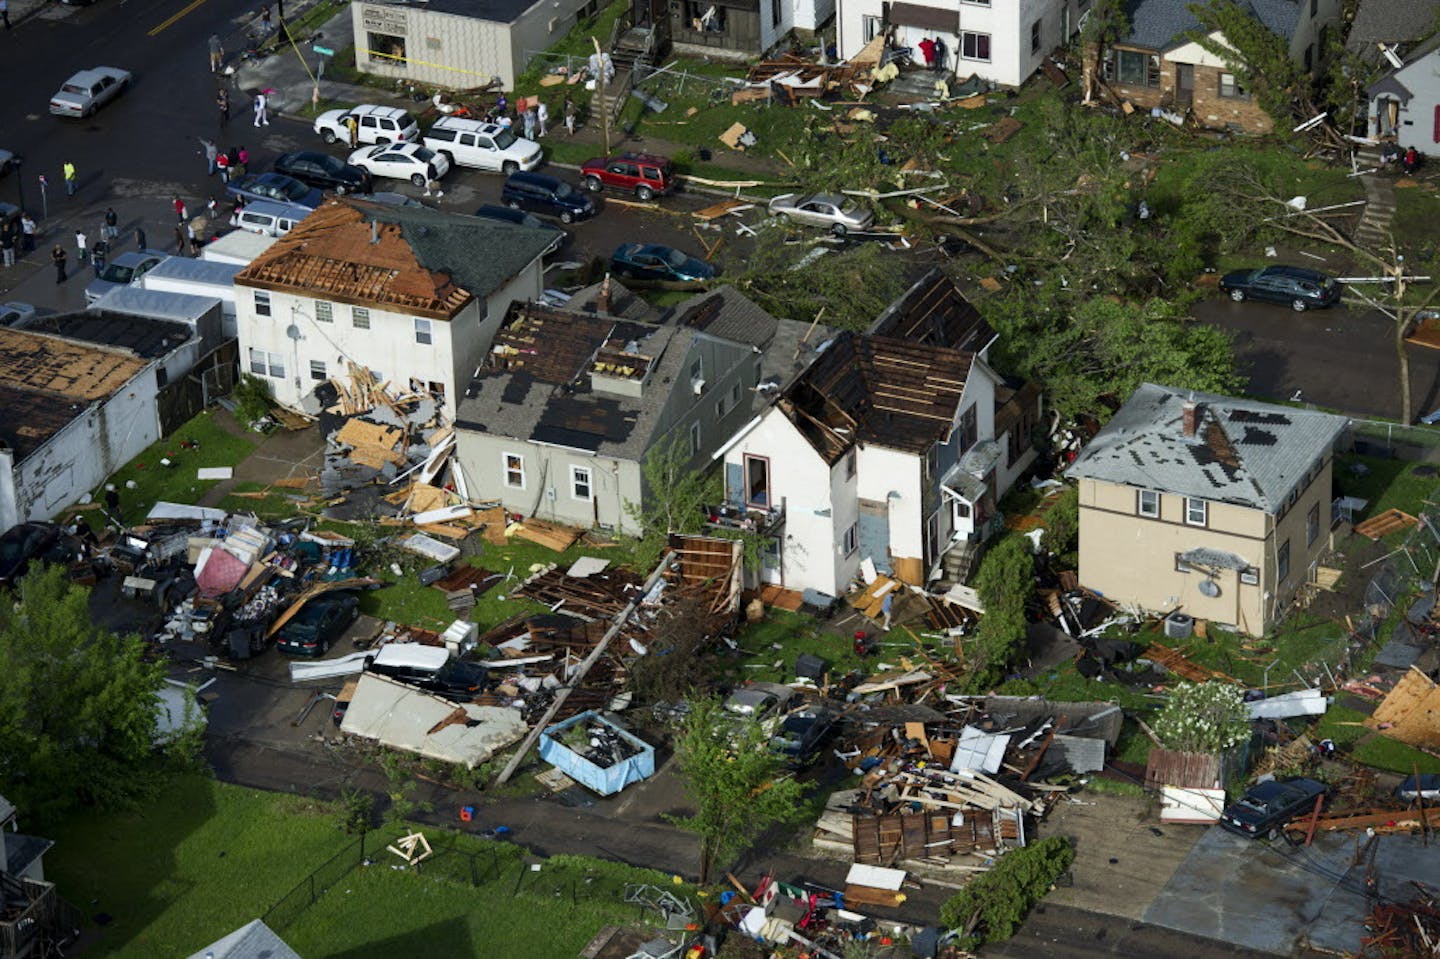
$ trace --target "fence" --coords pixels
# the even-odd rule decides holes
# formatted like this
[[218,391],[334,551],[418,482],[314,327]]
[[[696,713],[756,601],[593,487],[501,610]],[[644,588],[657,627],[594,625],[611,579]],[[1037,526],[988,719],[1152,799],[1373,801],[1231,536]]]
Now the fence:
[[[278,932],[292,924],[327,891],[366,860],[367,834],[362,834],[302,880],[268,910],[262,918],[267,925]],[[379,846],[378,837],[369,840],[371,846]]]
[[1440,428],[1424,425],[1408,425],[1391,422],[1356,419],[1352,421],[1357,451],[1391,455],[1410,460],[1440,460]]

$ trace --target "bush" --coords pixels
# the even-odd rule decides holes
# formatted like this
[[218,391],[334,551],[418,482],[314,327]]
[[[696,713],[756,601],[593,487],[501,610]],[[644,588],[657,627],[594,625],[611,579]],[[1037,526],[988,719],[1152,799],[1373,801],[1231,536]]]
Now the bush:
[[1044,516],[1045,529],[1042,539],[1042,548],[1058,557],[1072,552],[1078,544],[1079,522],[1078,487],[1069,486],[1059,494],[1058,499]]
[[1153,727],[1156,734],[1168,749],[1189,752],[1220,753],[1242,742],[1250,736],[1249,711],[1243,699],[1243,689],[1230,683],[1208,682],[1204,683],[1180,683],[1173,689],[1169,700],[1157,717]]
[[273,403],[273,397],[269,383],[265,380],[250,374],[243,374],[231,393],[236,406],[236,417],[247,425],[252,425],[267,415]]
[[1072,863],[1075,855],[1070,840],[1064,837],[1052,837],[1003,855],[990,871],[979,875],[942,905],[939,916],[946,927],[959,933],[958,943],[962,948],[972,949],[985,942],[1004,940],[1012,936],[1033,905],[1043,897],[1057,879]]
[[342,791],[336,815],[337,826],[347,834],[366,833],[373,826],[374,797],[366,791],[347,787]]

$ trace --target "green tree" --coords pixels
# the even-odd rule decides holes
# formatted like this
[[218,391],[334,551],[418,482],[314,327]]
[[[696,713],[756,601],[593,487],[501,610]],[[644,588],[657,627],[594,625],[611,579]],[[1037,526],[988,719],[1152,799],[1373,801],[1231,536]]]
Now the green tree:
[[678,430],[656,443],[648,452],[642,466],[643,504],[626,500],[625,511],[641,531],[635,554],[635,566],[650,570],[661,557],[670,533],[694,533],[702,529],[705,522],[704,506],[719,502],[722,496],[721,481],[718,471],[695,469],[688,437]]
[[913,281],[914,277],[897,267],[895,257],[878,244],[858,244],[837,252],[821,246],[810,247],[814,262],[797,263],[804,256],[789,239],[790,231],[778,227],[760,230],[753,250],[746,258],[743,270],[733,281],[736,287],[774,316],[809,323],[817,319],[832,327],[864,331]]
[[1249,711],[1244,701],[1242,688],[1231,683],[1207,682],[1203,683],[1179,683],[1171,691],[1169,700],[1157,716],[1153,726],[1155,733],[1169,749],[1187,752],[1215,753],[1222,752],[1244,741],[1250,734]]
[[1060,492],[1057,500],[1045,514],[1042,547],[1049,552],[1058,556],[1072,552],[1078,544],[1079,522],[1078,487],[1071,485]]
[[1095,5],[1084,20],[1079,37],[1082,60],[1083,103],[1092,104],[1101,84],[1102,64],[1111,45],[1125,37],[1131,31],[1123,0],[1096,0]]
[[958,943],[962,948],[973,949],[986,942],[1006,940],[1012,936],[1033,905],[1043,897],[1074,860],[1075,853],[1069,838],[1056,836],[1007,852],[990,870],[976,876],[941,906],[940,919],[945,926],[960,933]]
[[975,578],[974,585],[985,611],[976,630],[966,645],[966,685],[973,691],[989,690],[1003,678],[1005,670],[1025,648],[1027,630],[1026,609],[1034,593],[1034,558],[1028,538],[1018,535],[1005,536],[985,554]]
[[[1249,4],[1242,4],[1234,0],[1210,0],[1206,3],[1191,3],[1189,8],[1201,25],[1190,33],[1190,39],[1224,62],[1244,89],[1250,92],[1279,129],[1288,129],[1298,113],[1307,119],[1315,112],[1310,77],[1291,57],[1287,41],[1260,21]],[[1215,38],[1215,34],[1224,37],[1224,43]]]
[[709,882],[716,867],[745,848],[769,826],[795,820],[804,788],[794,777],[784,776],[782,759],[768,747],[768,734],[762,724],[727,714],[715,699],[694,702],[676,744],[676,754],[685,789],[696,810],[691,816],[667,816],[668,821],[699,836],[701,843],[701,883]]
[[145,661],[146,646],[138,635],[114,633],[93,623],[88,607],[89,590],[68,581],[62,567],[33,568],[19,585],[17,598],[0,603],[0,703],[0,779],[7,797],[33,816],[46,820],[84,805],[105,809],[131,806],[151,793],[163,776],[164,764],[155,747],[158,701],[156,693],[164,681],[163,665]]

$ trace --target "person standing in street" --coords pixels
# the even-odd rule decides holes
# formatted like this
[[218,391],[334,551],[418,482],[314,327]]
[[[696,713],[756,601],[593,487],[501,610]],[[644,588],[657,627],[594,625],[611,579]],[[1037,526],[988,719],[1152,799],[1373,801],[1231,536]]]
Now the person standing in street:
[[77,247],[77,262],[82,265],[86,262],[88,246],[88,238],[83,229],[77,229],[75,236],[75,240]]
[[0,20],[3,20],[4,25],[7,30],[11,29],[11,25],[8,13],[8,0],[0,0]]
[[536,112],[538,132],[538,137],[542,137],[546,136],[549,119],[549,113],[547,105],[541,100],[536,107]]
[[118,217],[112,206],[107,208],[104,214],[104,229],[103,233],[106,238],[114,242],[118,237]]
[[103,238],[96,241],[91,248],[91,260],[92,266],[97,276],[103,271],[106,265],[110,248],[109,243]]
[[185,204],[177,194],[172,197],[172,208],[176,215],[177,219],[177,223],[183,223],[186,218],[187,213]]
[[174,228],[174,234],[176,250],[175,255],[184,257],[187,240],[187,234],[186,229],[183,223],[177,223]]
[[223,63],[224,50],[221,40],[217,34],[212,34],[208,41],[209,50],[210,68],[213,74],[220,70]]
[[51,256],[56,269],[56,285],[66,282],[66,264],[67,256],[62,246],[57,243],[52,251]]
[[268,4],[262,8],[261,20],[262,36],[268,36],[272,29],[272,17],[271,10]]
[[218,90],[216,101],[220,116],[220,124],[222,131],[229,121],[230,105],[228,93],[224,88]]
[[7,226],[0,234],[0,262],[7,268],[15,265],[15,245],[14,230]]
[[218,148],[214,141],[202,137],[200,141],[202,149],[201,151],[205,157],[207,164],[207,176],[213,176],[217,168],[217,162]]
[[537,111],[532,107],[528,107],[523,111],[522,120],[525,140],[534,140],[537,120]]
[[68,196],[72,196],[76,193],[78,186],[77,170],[73,163],[65,161],[62,167],[63,176]]
[[21,218],[21,253],[33,252],[36,248],[35,243],[37,232],[37,224],[27,211]]
[[357,149],[359,145],[358,140],[358,120],[352,113],[346,117],[345,123],[348,133],[349,145],[351,150]]
[[266,94],[262,91],[257,93],[253,102],[254,118],[254,126],[259,127],[263,125],[269,125],[267,110],[268,102]]
[[223,183],[229,184],[230,176],[230,160],[227,152],[223,151],[218,151],[216,161],[216,166]]
[[143,227],[137,225],[135,232],[135,238],[137,249],[144,251],[147,247],[147,239]]

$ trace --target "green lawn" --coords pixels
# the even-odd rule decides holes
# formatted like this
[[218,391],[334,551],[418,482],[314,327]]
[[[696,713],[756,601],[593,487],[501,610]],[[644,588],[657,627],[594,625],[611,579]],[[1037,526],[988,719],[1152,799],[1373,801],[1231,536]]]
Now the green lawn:
[[[100,942],[85,955],[141,959],[186,956],[266,912],[309,874],[354,841],[338,830],[329,806],[292,796],[248,790],[197,777],[178,778],[140,813],[78,816],[50,834],[58,843],[47,856],[47,877],[89,918],[109,916],[98,931]],[[557,856],[533,871],[519,848],[425,826],[436,855],[422,872],[394,870],[399,863],[383,846],[399,837],[404,827],[394,826],[373,832],[366,843],[375,864],[349,873],[280,932],[307,959],[357,959],[361,956],[505,957],[512,959],[549,959],[575,955],[601,925],[638,919],[637,906],[624,904],[621,892],[626,881],[649,882],[693,897],[693,888],[673,885],[668,876],[595,860]]]
[[[110,478],[120,492],[123,515],[126,522],[138,522],[158,500],[194,504],[216,481],[202,481],[195,478],[199,467],[235,466],[251,452],[258,443],[257,434],[235,435],[221,428],[215,421],[216,411],[210,410],[201,413],[181,427],[169,437],[151,446]],[[186,449],[185,442],[198,442],[198,448]],[[167,457],[174,465],[167,467],[160,462]],[[125,488],[130,480],[137,485],[132,491]]]
[[[838,676],[857,668],[868,672],[873,666],[873,661],[864,665],[854,653],[852,640],[846,636],[822,630],[820,623],[808,615],[770,608],[761,623],[745,625],[737,640],[742,652],[741,662],[732,664],[728,671],[735,681],[752,680],[778,682],[794,681],[794,666],[798,656],[807,653],[818,656],[829,663],[832,676]],[[893,662],[899,654],[899,649],[883,649],[880,658]],[[898,642],[905,634],[896,632],[894,641]]]
[[[1334,474],[1340,495],[1360,497],[1369,501],[1365,515],[1371,516],[1392,508],[1397,508],[1417,516],[1427,501],[1434,498],[1440,482],[1434,475],[1417,475],[1416,471],[1422,464],[1393,459],[1351,454],[1336,457]],[[1365,468],[1365,475],[1358,475],[1350,468],[1358,464]]]
[[1397,773],[1410,774],[1416,766],[1422,774],[1440,772],[1440,759],[1400,742],[1386,737],[1360,724],[1366,717],[1365,713],[1347,707],[1331,706],[1315,726],[1312,736],[1316,740],[1330,738],[1336,743],[1339,753],[1365,765]]

